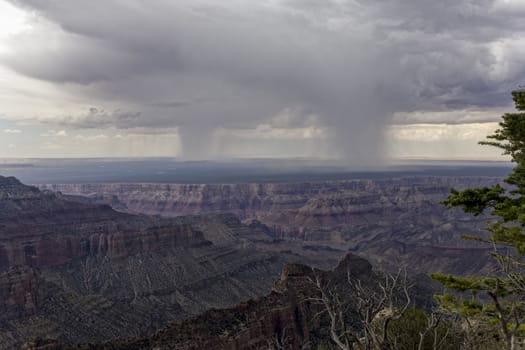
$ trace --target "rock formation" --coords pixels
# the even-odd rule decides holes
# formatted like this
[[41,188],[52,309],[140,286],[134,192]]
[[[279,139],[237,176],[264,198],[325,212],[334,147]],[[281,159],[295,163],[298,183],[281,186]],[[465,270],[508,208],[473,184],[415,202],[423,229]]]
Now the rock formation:
[[[343,290],[348,287],[347,278],[361,281],[364,287],[376,288],[379,278],[366,260],[352,255],[347,255],[335,270],[329,272],[317,270],[303,265],[290,265],[285,268],[271,293],[263,297],[245,302],[235,307],[217,310],[210,310],[197,317],[171,325],[147,337],[124,339],[117,339],[107,342],[79,345],[68,345],[58,341],[38,339],[26,344],[25,349],[30,350],[52,349],[57,350],[81,349],[100,350],[136,350],[159,349],[198,350],[241,350],[282,348],[300,350],[305,344],[314,349],[322,342],[329,342],[329,321],[322,303],[316,300],[320,297],[320,292],[314,281],[319,278],[326,285]],[[348,324],[359,330],[360,324],[356,317],[357,312],[351,298],[351,293],[341,293],[342,299],[347,307]]]
[[[233,311],[211,310],[200,319],[176,324],[148,338],[140,338],[175,321],[183,320],[214,308],[224,308],[269,292],[276,277],[287,263],[301,262],[324,268],[331,266],[348,250],[367,255],[373,262],[396,269],[399,264],[407,264],[416,271],[478,272],[488,267],[484,247],[468,248],[458,237],[458,233],[475,233],[485,225],[485,216],[475,220],[458,212],[448,212],[437,203],[447,195],[449,186],[461,187],[489,183],[497,179],[473,178],[460,179],[413,178],[372,181],[364,180],[298,184],[192,185],[81,185],[48,186],[43,190],[21,184],[17,179],[0,177],[0,348],[12,349],[33,336],[58,339],[46,345],[50,349],[57,344],[95,342],[98,347],[110,344],[116,348],[142,348],[146,341],[171,342],[174,337],[182,349],[191,349],[190,330],[203,339],[221,340],[225,348],[240,349],[237,340],[254,339],[254,348],[269,336],[282,335],[282,324],[294,324],[294,347],[301,342],[316,339],[305,321],[313,307],[296,298],[298,288],[287,286],[286,281],[302,281],[289,276],[305,274],[305,267],[291,267],[264,302],[246,302]],[[214,324],[203,323],[204,319],[231,324],[234,328],[220,329],[220,333],[208,333]],[[99,342],[116,337],[133,339],[107,343]],[[205,215],[190,215],[204,210]],[[165,216],[148,216],[144,214],[161,214]],[[61,190],[63,194],[47,190]],[[244,224],[235,214],[246,220]]]
[[108,206],[67,201],[63,196],[21,184],[17,179],[0,177],[0,349],[11,349],[33,336],[45,336],[73,342],[95,341],[122,336],[137,336],[150,333],[171,322],[192,316],[211,308],[230,306],[249,298],[262,295],[270,290],[273,281],[285,264],[303,259],[292,252],[266,251],[258,249],[258,245],[270,244],[274,240],[264,226],[255,223],[249,226],[243,224],[232,214],[218,214],[172,218],[151,217],[116,212]]
[[473,217],[458,210],[450,211],[438,203],[447,196],[451,187],[462,188],[494,184],[499,178],[473,177],[428,177],[422,176],[388,179],[335,181],[300,183],[230,184],[207,184],[199,185],[177,184],[80,184],[46,185],[41,186],[67,195],[84,196],[83,200],[101,203],[110,203],[120,210],[132,213],[157,214],[170,217],[198,213],[231,212],[246,220],[256,220],[269,227],[275,237],[286,241],[289,246],[300,245],[301,249],[322,250],[339,255],[349,250],[364,255],[376,264],[390,266],[394,263],[408,263],[419,272],[438,271],[451,271],[461,274],[475,273],[486,267],[488,260],[483,258],[489,249],[461,240],[460,233],[476,234],[483,231],[488,216]]

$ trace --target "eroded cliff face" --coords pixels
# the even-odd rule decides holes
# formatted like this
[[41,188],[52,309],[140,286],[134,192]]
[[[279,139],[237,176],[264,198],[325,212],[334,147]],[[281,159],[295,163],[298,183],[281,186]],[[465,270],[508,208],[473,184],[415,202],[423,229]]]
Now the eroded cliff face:
[[144,251],[158,251],[173,247],[190,246],[207,243],[201,231],[196,230],[183,220],[153,218],[142,216],[135,216],[116,212],[108,206],[89,205],[68,201],[50,192],[42,192],[36,188],[24,185],[14,178],[0,178],[0,268],[23,265],[39,268],[62,265],[75,259],[90,256],[96,256],[113,258],[124,257]]
[[[113,206],[130,212],[168,216],[175,216],[216,212],[231,212],[242,218],[254,218],[261,219],[265,222],[273,222],[286,228],[286,221],[280,218],[280,214],[288,219],[306,212],[311,212],[313,216],[323,216],[347,213],[365,213],[369,211],[376,211],[390,212],[393,207],[401,209],[400,204],[410,204],[431,200],[437,196],[440,200],[448,194],[451,187],[462,188],[496,183],[500,179],[481,177],[407,177],[387,180],[359,180],[294,183],[231,184],[65,184],[39,185],[40,188],[71,195],[79,195],[103,203],[109,203]],[[295,222],[288,226],[297,226]]]
[[[413,178],[384,181],[349,181],[297,184],[193,185],[71,185],[47,187],[63,191],[64,195],[23,185],[14,178],[0,178],[0,313],[0,348],[11,349],[33,336],[52,337],[68,343],[94,342],[117,337],[135,337],[135,340],[112,342],[112,346],[142,349],[153,340],[158,346],[175,342],[177,348],[194,350],[192,334],[196,334],[205,348],[246,349],[241,344],[251,344],[255,349],[270,337],[282,335],[284,325],[299,324],[292,332],[299,335],[293,346],[309,339],[305,334],[313,334],[305,320],[316,308],[300,301],[288,286],[289,281],[300,281],[306,270],[297,266],[287,269],[265,303],[247,302],[232,311],[216,310],[209,312],[193,323],[180,323],[149,338],[139,338],[174,321],[182,320],[213,308],[222,308],[267,293],[286,262],[302,262],[327,267],[349,250],[365,255],[375,263],[395,269],[404,264],[416,271],[429,272],[478,273],[488,266],[485,248],[464,246],[457,233],[475,233],[485,226],[485,217],[475,219],[456,211],[446,211],[438,202],[447,196],[449,187],[476,186],[493,183],[496,179]],[[210,329],[224,322],[234,328],[218,328],[210,334]],[[160,214],[172,217],[149,217],[139,213]],[[202,211],[209,214],[194,216],[180,216]],[[232,212],[247,220],[244,225],[236,215],[224,213]],[[116,212],[106,203],[126,212]]]
[[13,319],[28,316],[32,316],[36,314],[38,306],[41,305],[43,296],[40,289],[41,279],[37,271],[28,267],[17,267],[8,269],[4,271],[0,272],[0,320],[9,319]]
[[335,255],[349,250],[363,254],[375,263],[390,266],[394,263],[407,263],[419,272],[444,271],[466,274],[479,272],[488,267],[487,248],[460,239],[460,233],[478,234],[484,230],[488,216],[473,217],[458,210],[448,210],[439,203],[447,197],[451,187],[461,188],[491,185],[498,182],[498,178],[470,177],[408,177],[388,180],[360,180],[272,184],[218,184],[198,185],[176,184],[109,184],[47,185],[42,187],[69,195],[84,196],[84,200],[102,203],[110,203],[127,212],[175,216],[197,213],[231,212],[246,220],[255,219],[269,227],[274,236],[292,245],[301,245],[303,249],[331,251]]
[[22,342],[34,336],[50,337],[72,342],[84,342],[148,334],[174,321],[184,319],[209,309],[234,305],[243,300],[262,295],[270,290],[274,279],[285,264],[303,259],[294,253],[259,249],[264,245],[271,245],[274,239],[263,225],[255,223],[249,226],[242,224],[238,218],[230,214],[216,214],[171,218],[151,217],[116,212],[108,206],[67,201],[63,196],[22,184],[14,178],[0,177],[0,349],[17,348]]
[[349,288],[348,279],[361,281],[362,286],[373,289],[377,287],[378,277],[367,260],[348,254],[334,271],[320,271],[304,265],[290,265],[283,269],[280,279],[276,282],[272,291],[267,295],[261,298],[244,302],[233,308],[210,310],[197,317],[174,324],[150,336],[132,339],[116,339],[109,342],[79,345],[68,345],[62,342],[47,340],[38,340],[26,344],[26,349],[31,350],[53,349],[57,350],[80,349],[102,350],[113,349],[139,350],[152,349],[206,350],[240,350],[278,348],[298,350],[307,345],[311,348],[316,348],[322,341],[329,341],[329,319],[323,311],[323,304],[317,300],[322,296],[314,281],[320,280],[323,286],[329,286],[330,290],[339,290],[346,313],[348,325],[356,329],[360,328],[355,305],[351,299],[351,293],[342,292]]

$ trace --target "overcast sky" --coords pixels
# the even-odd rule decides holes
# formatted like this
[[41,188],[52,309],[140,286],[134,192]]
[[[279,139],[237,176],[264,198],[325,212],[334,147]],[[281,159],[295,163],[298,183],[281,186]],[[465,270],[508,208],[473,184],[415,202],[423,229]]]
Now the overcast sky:
[[496,128],[501,113],[513,110],[510,91],[525,80],[525,1],[521,0],[175,0],[107,0],[103,1],[49,0],[0,1],[0,157],[178,156],[187,159],[243,157],[305,157],[340,158],[349,164],[372,164],[389,157],[462,158],[498,158],[498,151],[480,147],[475,143]]

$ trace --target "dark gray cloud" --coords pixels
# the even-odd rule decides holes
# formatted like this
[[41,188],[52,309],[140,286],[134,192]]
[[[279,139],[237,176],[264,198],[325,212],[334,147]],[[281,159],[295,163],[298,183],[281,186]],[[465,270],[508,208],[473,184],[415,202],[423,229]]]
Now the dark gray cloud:
[[106,1],[102,2],[25,0],[12,2],[47,19],[34,25],[42,29],[40,39],[37,33],[22,34],[13,39],[12,54],[1,57],[1,61],[19,73],[63,85],[76,94],[101,104],[120,104],[124,110],[141,111],[129,114],[97,112],[84,118],[57,119],[62,123],[74,124],[78,127],[179,127],[187,156],[205,157],[211,133],[216,128],[250,128],[262,123],[272,123],[272,118],[288,108],[296,113],[287,121],[291,127],[305,124],[297,120],[309,120],[333,130],[334,151],[355,162],[368,157],[373,163],[382,152],[383,129],[394,113],[401,112],[505,106],[509,104],[508,92],[525,78],[525,66],[515,42],[525,31],[522,21],[525,10],[518,2],[455,0],[291,0],[251,2],[233,1],[219,3],[207,0],[189,1]]
[[74,116],[57,117],[50,120],[44,120],[45,123],[51,123],[66,127],[81,129],[104,129],[108,128],[125,129],[135,128],[141,126],[141,112],[127,112],[119,110],[116,110],[112,112],[106,112],[105,110],[92,107],[85,113]]
[[185,107],[191,105],[191,102],[183,101],[166,101],[164,102],[159,102],[153,103],[150,105],[156,107],[169,108],[178,108]]

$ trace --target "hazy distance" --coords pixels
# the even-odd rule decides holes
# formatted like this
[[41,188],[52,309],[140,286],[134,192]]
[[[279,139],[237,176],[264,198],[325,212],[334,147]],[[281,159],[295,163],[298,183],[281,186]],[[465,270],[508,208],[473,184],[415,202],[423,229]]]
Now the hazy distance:
[[254,183],[277,182],[300,182],[355,179],[372,179],[419,175],[434,176],[491,176],[502,177],[508,174],[511,164],[506,162],[472,161],[404,161],[378,167],[348,167],[340,165],[338,161],[298,159],[256,159],[212,161],[186,161],[169,158],[150,158],[146,159],[0,159],[0,173],[4,176],[15,176],[25,183],[35,184],[50,183],[209,183]]

